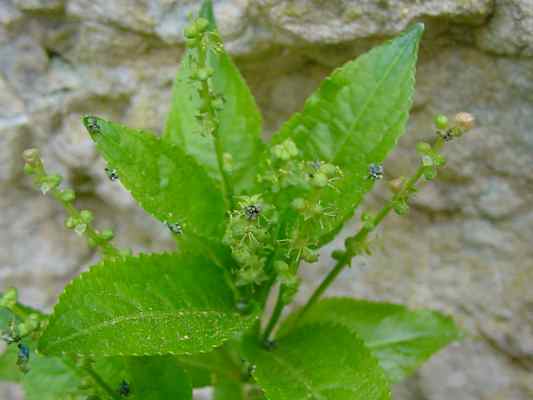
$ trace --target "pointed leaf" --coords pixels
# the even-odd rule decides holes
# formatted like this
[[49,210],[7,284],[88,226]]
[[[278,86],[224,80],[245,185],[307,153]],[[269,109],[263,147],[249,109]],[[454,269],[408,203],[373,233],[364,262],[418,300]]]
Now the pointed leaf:
[[254,378],[269,400],[295,400],[306,399],[329,400],[380,400],[391,399],[387,379],[375,359],[357,336],[344,327],[330,324],[313,324],[294,331],[279,340],[274,350],[268,351],[258,346],[248,346],[245,351],[249,361],[255,365]]
[[[208,50],[207,64],[215,71],[212,80],[214,92],[224,96],[224,107],[218,114],[220,125],[216,134],[221,143],[222,151],[232,156],[232,166],[228,173],[230,182],[236,194],[244,193],[255,181],[257,161],[263,151],[265,145],[260,138],[262,127],[262,118],[252,95],[238,69],[225,51],[217,52]],[[163,139],[178,146],[197,161],[217,183],[221,181],[221,173],[218,165],[213,136],[201,134],[201,126],[195,117],[200,109],[200,100],[196,88],[191,82],[190,75],[193,69],[191,58],[196,50],[187,50],[184,56],[174,84],[171,110],[168,117]],[[209,20],[212,16],[212,9],[206,1],[202,13]],[[211,30],[216,30],[214,20],[211,19]]]
[[323,243],[332,238],[332,236],[352,214],[364,195],[371,189],[373,181],[368,178],[369,164],[382,162],[404,131],[413,96],[418,45],[424,28],[422,24],[417,24],[402,35],[374,49],[335,71],[306,102],[302,112],[292,117],[273,138],[273,145],[291,138],[297,145],[304,159],[325,161],[341,167],[344,177],[334,183],[336,188],[324,188],[321,194],[321,204],[336,214],[326,225],[316,228],[315,235]]
[[203,256],[190,254],[153,254],[102,262],[79,276],[66,288],[54,310],[47,328],[40,339],[39,348],[45,354],[73,353],[98,356],[128,355],[185,354],[210,351],[237,333],[245,329],[254,320],[253,316],[244,318],[235,311],[233,292],[225,283],[223,271]]
[[224,201],[219,189],[193,159],[187,156],[178,148],[162,141],[157,137],[149,133],[135,130],[94,117],[84,117],[84,123],[97,145],[98,149],[108,163],[110,167],[117,170],[120,181],[132,194],[141,207],[161,221],[169,223],[177,223],[181,225],[185,234],[189,231],[199,236],[219,238],[224,231]]
[[17,383],[22,379],[23,375],[20,371],[16,366],[17,356],[18,350],[16,346],[12,345],[6,347],[2,353],[0,353],[0,381],[12,382]]
[[[329,298],[319,302],[298,322],[298,326],[328,322],[342,325],[357,333],[376,357],[392,382],[398,382],[410,374],[432,355],[453,341],[458,340],[461,336],[460,331],[451,318],[438,312],[426,310],[410,310],[404,306],[400,305],[347,298]],[[290,326],[291,317],[284,325]]]

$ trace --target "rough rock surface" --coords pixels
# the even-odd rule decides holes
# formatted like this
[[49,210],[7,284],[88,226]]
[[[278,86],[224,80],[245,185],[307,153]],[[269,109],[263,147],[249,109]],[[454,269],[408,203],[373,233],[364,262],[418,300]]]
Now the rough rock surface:
[[[267,133],[273,132],[288,115],[297,109],[327,73],[386,37],[394,35],[414,21],[425,21],[427,30],[422,46],[417,81],[417,94],[408,133],[385,167],[404,176],[414,169],[414,142],[431,135],[431,118],[437,112],[471,111],[478,119],[478,128],[447,150],[449,162],[441,178],[419,194],[408,218],[390,217],[374,242],[375,256],[357,260],[353,268],[346,271],[331,293],[405,302],[415,307],[430,306],[453,313],[470,333],[468,339],[438,354],[407,382],[394,388],[399,400],[524,400],[533,398],[533,208],[533,0],[292,0],[215,0],[223,37],[252,87],[264,115]],[[32,190],[21,173],[20,151],[31,145],[42,148],[48,168],[62,173],[81,195],[81,202],[95,211],[99,224],[116,228],[119,243],[138,249],[160,249],[171,245],[167,231],[135,209],[128,195],[104,176],[103,165],[78,120],[81,113],[93,113],[139,127],[160,130],[164,122],[173,76],[184,47],[181,34],[188,12],[197,8],[198,0],[0,0],[0,289],[13,285],[20,286],[23,300],[38,307],[50,308],[64,283],[96,259],[80,239],[64,231],[62,209]],[[305,268],[304,296],[332,264],[326,250],[320,264]],[[17,398],[18,389],[0,385],[0,399]],[[366,205],[376,209],[386,193],[381,186]]]

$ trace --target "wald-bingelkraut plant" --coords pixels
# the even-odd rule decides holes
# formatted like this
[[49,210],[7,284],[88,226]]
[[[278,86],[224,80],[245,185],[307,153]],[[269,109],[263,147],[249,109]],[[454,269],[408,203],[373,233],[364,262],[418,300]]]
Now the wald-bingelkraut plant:
[[[432,354],[461,336],[452,320],[438,312],[409,309],[401,305],[348,298],[322,298],[323,293],[354,257],[369,252],[369,236],[389,213],[407,214],[409,201],[424,180],[432,180],[446,159],[439,153],[444,144],[470,129],[474,121],[469,114],[459,113],[452,122],[438,115],[434,142],[416,145],[422,161],[413,176],[390,181],[391,198],[376,214],[362,213],[361,228],[331,255],[337,262],[303,307],[297,308],[282,321],[283,309],[293,301],[299,286],[298,270],[318,261],[318,250],[335,237],[377,180],[384,178],[382,162],[404,131],[413,96],[416,58],[423,27],[419,24],[335,71],[267,144],[261,140],[261,118],[253,98],[234,64],[225,52],[217,31],[210,1],[205,1],[199,15],[184,32],[188,49],[176,78],[170,115],[161,137],[88,115],[82,121],[108,165],[106,171],[113,184],[123,184],[142,208],[167,226],[177,243],[175,252],[133,255],[112,245],[113,231],[95,229],[91,212],[74,207],[75,192],[61,187],[61,176],[47,174],[36,149],[25,151],[25,169],[43,193],[48,193],[64,205],[68,215],[65,224],[101,252],[101,261],[68,284],[50,316],[18,304],[16,290],[8,289],[1,299],[0,324],[7,349],[0,358],[0,379],[22,382],[27,399],[191,399],[193,388],[213,386],[215,399],[326,400],[389,400],[391,385],[409,375]],[[276,300],[273,309],[266,307],[268,298]]]

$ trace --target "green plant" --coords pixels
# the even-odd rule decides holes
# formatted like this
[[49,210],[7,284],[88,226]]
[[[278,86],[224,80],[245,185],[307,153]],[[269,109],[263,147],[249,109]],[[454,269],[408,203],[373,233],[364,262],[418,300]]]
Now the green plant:
[[[109,166],[106,170],[111,180],[119,180],[145,210],[167,226],[177,242],[173,253],[133,255],[112,245],[113,232],[94,229],[92,212],[74,207],[75,192],[61,188],[61,176],[47,174],[37,150],[25,151],[25,170],[43,193],[49,193],[63,204],[69,216],[64,224],[101,251],[102,261],[72,281],[63,292],[51,316],[18,304],[15,288],[3,294],[0,304],[0,327],[7,349],[0,358],[0,379],[22,383],[28,399],[191,399],[192,388],[214,386],[215,400],[265,398],[273,400],[323,399],[389,399],[390,385],[406,377],[435,352],[461,336],[452,319],[434,311],[412,310],[400,305],[345,298],[320,299],[323,293],[354,257],[369,252],[369,236],[391,211],[406,215],[409,201],[424,180],[432,180],[446,159],[439,153],[446,141],[460,136],[473,126],[472,116],[460,112],[451,125],[443,115],[435,119],[437,135],[433,144],[417,144],[422,161],[412,177],[391,180],[392,197],[377,214],[362,213],[361,229],[346,239],[344,248],[332,253],[336,264],[303,307],[295,310],[279,324],[284,308],[292,303],[299,286],[298,271],[302,264],[318,262],[318,249],[334,238],[375,182],[384,176],[382,162],[404,131],[412,99],[418,46],[424,27],[417,23],[403,34],[336,70],[307,101],[302,112],[293,116],[267,144],[260,139],[261,118],[253,98],[233,63],[225,52],[217,31],[210,0],[204,2],[200,14],[185,31],[188,49],[175,82],[172,108],[162,137],[90,116],[82,120]],[[277,301],[271,313],[266,307],[267,298],[277,292]]]

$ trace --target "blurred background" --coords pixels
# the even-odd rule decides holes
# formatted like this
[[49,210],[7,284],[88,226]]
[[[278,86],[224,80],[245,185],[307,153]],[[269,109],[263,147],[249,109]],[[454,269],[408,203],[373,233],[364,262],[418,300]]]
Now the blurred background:
[[[533,400],[533,0],[215,0],[215,11],[225,43],[251,87],[264,116],[265,137],[273,133],[333,69],[418,20],[427,24],[417,74],[417,93],[407,133],[385,167],[387,179],[410,174],[416,166],[415,142],[433,137],[432,120],[435,114],[467,111],[475,115],[478,127],[445,149],[449,162],[436,182],[429,184],[414,200],[409,217],[389,217],[373,242],[374,256],[358,259],[329,293],[407,303],[413,307],[432,307],[453,314],[469,333],[468,339],[439,353],[413,377],[394,389],[397,400]],[[172,83],[183,49],[182,33],[188,13],[197,9],[199,1],[175,0],[0,0],[0,290],[17,285],[23,301],[49,311],[65,283],[98,259],[82,240],[63,229],[64,215],[59,205],[33,190],[22,172],[21,151],[30,146],[40,147],[47,169],[61,173],[80,196],[79,205],[96,212],[96,226],[115,228],[119,245],[137,250],[160,250],[173,246],[168,230],[139,211],[119,183],[110,182],[104,172],[104,165],[80,122],[81,114],[94,114],[126,123],[131,126],[161,131],[169,104]],[[301,298],[307,296],[331,265],[328,255],[336,244],[329,245],[319,263],[305,267]],[[369,210],[378,209],[387,193],[382,182],[364,205]],[[19,388],[0,384],[0,400],[20,398]]]

